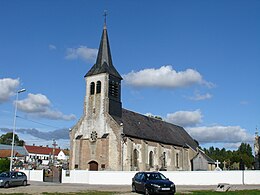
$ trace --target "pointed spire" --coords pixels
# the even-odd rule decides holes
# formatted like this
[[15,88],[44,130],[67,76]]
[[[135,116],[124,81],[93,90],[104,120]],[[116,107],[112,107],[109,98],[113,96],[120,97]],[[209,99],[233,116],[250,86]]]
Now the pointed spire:
[[104,9],[104,15],[103,13],[104,19],[104,29],[106,29],[106,18],[108,14],[106,9],[105,11]]
[[110,49],[108,37],[107,31],[106,24],[104,24],[102,35],[99,48],[96,64],[100,64],[102,66],[105,61],[108,65],[108,66],[113,65],[112,63],[112,59]]
[[108,37],[106,22],[106,18],[107,14],[105,11],[104,15],[105,19],[104,20],[104,25],[101,39],[98,52],[97,59],[95,64],[85,76],[85,77],[102,73],[108,73],[120,79],[122,79],[122,78],[113,65],[112,60],[111,54]]

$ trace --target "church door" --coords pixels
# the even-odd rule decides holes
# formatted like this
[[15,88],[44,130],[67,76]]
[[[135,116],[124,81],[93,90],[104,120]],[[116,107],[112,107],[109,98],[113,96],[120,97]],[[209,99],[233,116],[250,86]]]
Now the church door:
[[90,161],[92,162],[89,162],[89,171],[98,171],[98,163],[94,161]]

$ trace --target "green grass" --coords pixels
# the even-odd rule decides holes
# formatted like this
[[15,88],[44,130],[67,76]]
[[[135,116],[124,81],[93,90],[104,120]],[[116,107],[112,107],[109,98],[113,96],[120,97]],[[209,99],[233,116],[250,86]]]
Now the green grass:
[[[30,194],[24,193],[9,193],[7,194],[10,195],[28,195]],[[0,193],[1,194],[5,194],[6,195],[7,193]]]
[[44,192],[41,194],[46,195],[112,195],[117,193],[111,192],[102,192],[94,191],[90,191],[88,192],[81,192],[65,193],[50,193]]
[[[118,193],[112,192],[103,192],[93,191],[89,191],[87,192],[79,192],[63,193],[53,193],[43,192],[42,195],[114,195]],[[30,195],[32,194],[24,193],[8,193],[8,195]],[[7,195],[6,193],[0,193],[0,194],[4,194]]]

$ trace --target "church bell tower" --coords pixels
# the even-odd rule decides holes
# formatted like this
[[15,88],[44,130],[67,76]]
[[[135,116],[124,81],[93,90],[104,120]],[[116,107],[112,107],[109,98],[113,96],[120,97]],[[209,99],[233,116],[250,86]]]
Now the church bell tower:
[[106,114],[112,115],[117,117],[121,117],[122,113],[121,92],[121,82],[122,78],[113,65],[112,60],[108,37],[107,29],[105,20],[97,57],[96,62],[91,69],[87,72],[85,76],[86,86],[86,93],[84,107],[84,112],[88,120],[96,124],[88,124],[89,133],[93,131],[97,132],[101,136],[106,133],[108,133],[105,127],[105,120]]

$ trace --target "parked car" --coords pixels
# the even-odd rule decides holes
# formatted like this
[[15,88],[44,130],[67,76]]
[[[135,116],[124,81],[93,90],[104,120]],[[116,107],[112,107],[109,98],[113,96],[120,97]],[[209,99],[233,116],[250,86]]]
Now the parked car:
[[0,175],[0,187],[4,187],[7,188],[11,186],[17,186],[21,185],[26,186],[27,184],[27,177],[25,173],[21,172],[2,172]]
[[135,174],[135,175],[132,179],[132,191],[135,192],[141,192],[145,194],[145,195],[156,194],[163,194],[174,195],[175,191],[175,184],[163,175],[162,173],[158,172],[139,172]]

